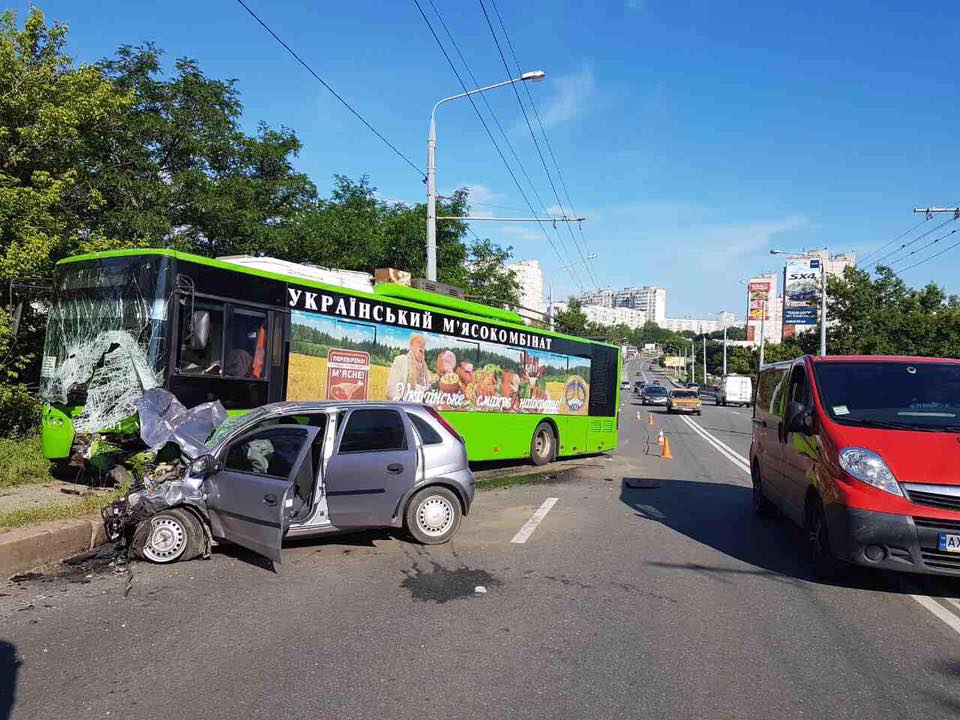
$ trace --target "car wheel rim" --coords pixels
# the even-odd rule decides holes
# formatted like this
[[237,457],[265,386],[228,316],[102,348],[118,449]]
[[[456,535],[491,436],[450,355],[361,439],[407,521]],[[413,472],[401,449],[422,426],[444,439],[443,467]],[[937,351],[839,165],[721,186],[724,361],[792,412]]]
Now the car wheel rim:
[[440,536],[447,532],[454,523],[455,515],[455,509],[449,500],[441,496],[429,496],[423,500],[417,508],[416,519],[419,530],[425,534],[432,537]]
[[185,548],[187,539],[185,530],[181,524],[172,517],[166,516],[152,520],[150,534],[143,550],[144,556],[151,561],[163,563],[173,561],[182,554]]

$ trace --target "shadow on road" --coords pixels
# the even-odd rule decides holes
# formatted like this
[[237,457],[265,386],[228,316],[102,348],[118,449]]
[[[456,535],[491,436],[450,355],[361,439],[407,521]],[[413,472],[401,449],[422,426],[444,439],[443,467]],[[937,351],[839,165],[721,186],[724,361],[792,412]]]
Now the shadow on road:
[[[817,582],[845,587],[899,593],[915,592],[891,574],[851,565],[847,576],[839,581],[823,581],[815,578],[810,569],[806,541],[801,530],[785,519],[760,519],[753,515],[750,487],[723,483],[687,480],[630,478],[631,483],[649,487],[634,489],[622,482],[620,500],[634,511],[637,517],[662,523],[673,530],[754,567],[741,568],[693,563],[673,563],[651,562],[652,566],[695,572],[711,576],[723,581],[732,576],[745,574],[768,576],[775,580],[789,582]],[[941,585],[934,594],[960,596],[953,582]],[[911,576],[910,582],[915,586],[931,579]]]
[[18,658],[15,645],[6,641],[0,640],[0,720],[8,720],[11,716],[15,699],[18,670],[21,664]]

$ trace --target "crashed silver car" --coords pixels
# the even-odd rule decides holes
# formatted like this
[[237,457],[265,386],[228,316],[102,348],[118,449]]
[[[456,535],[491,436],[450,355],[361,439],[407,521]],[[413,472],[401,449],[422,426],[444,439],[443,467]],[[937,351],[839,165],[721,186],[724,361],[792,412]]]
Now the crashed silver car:
[[[141,407],[141,434],[157,443],[176,442],[190,459],[188,468],[178,479],[166,481],[103,509],[109,538],[127,537],[135,555],[154,562],[168,563],[208,554],[212,545],[226,540],[280,562],[283,537],[309,537],[350,530],[391,527],[405,529],[416,541],[427,544],[445,543],[455,535],[474,498],[474,483],[462,438],[435,410],[422,404],[330,401],[273,403],[221,422],[202,445],[190,436],[190,415],[205,414],[219,420],[208,407],[186,411],[166,392],[158,389],[145,397],[176,404],[151,417],[149,409]],[[179,414],[181,420],[156,422]]]

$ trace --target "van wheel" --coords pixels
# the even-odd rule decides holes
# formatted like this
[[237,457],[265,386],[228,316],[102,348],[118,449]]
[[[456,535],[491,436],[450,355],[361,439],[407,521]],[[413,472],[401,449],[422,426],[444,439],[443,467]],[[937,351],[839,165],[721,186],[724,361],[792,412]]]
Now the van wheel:
[[840,577],[844,571],[844,564],[834,556],[829,541],[828,528],[822,503],[819,497],[811,497],[807,502],[805,523],[811,554],[812,565],[815,576],[822,579],[834,579]]
[[420,491],[412,497],[405,511],[405,527],[416,542],[429,545],[445,543],[454,537],[459,529],[462,517],[462,511],[459,498],[448,488],[433,486]]
[[531,443],[530,456],[531,462],[537,466],[546,464],[554,460],[556,456],[556,448],[557,444],[553,429],[547,422],[541,422],[535,429]]
[[193,514],[181,508],[172,508],[155,514],[140,522],[135,531],[132,542],[132,549],[136,557],[162,564],[192,559],[202,553],[203,532],[199,522]]
[[755,516],[760,517],[768,518],[777,516],[777,507],[764,495],[762,487],[762,480],[760,473],[759,464],[755,462],[752,466],[751,471],[752,483],[753,487],[752,502]]

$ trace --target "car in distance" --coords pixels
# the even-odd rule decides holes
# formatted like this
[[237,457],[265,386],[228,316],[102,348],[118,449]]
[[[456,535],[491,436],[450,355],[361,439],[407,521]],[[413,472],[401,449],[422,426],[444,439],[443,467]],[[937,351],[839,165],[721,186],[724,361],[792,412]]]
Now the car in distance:
[[163,483],[152,491],[133,494],[103,510],[109,537],[128,537],[135,555],[160,564],[190,559],[207,552],[212,541],[229,541],[280,562],[283,537],[308,537],[369,528],[401,528],[421,544],[440,544],[453,538],[473,501],[475,480],[469,468],[463,439],[432,407],[414,403],[304,401],[269,404],[221,423],[204,445],[210,451],[194,458],[181,479]]
[[633,392],[636,396],[640,394],[647,383],[642,380],[635,380],[633,387]]
[[666,405],[668,398],[668,392],[666,388],[662,386],[654,384],[648,384],[643,387],[641,395],[641,405]]
[[729,374],[722,377],[717,391],[714,396],[716,405],[733,405],[748,406],[752,403],[753,395],[752,382],[749,376],[733,374]]
[[806,356],[764,367],[758,378],[750,456],[754,512],[761,516],[779,513],[806,529],[814,571],[825,578],[843,574],[849,563],[887,570],[960,576],[960,416],[960,361],[953,359],[887,356]]
[[702,415],[702,403],[697,391],[690,389],[674,389],[669,392],[667,400],[667,412],[671,414],[673,413],[688,412],[698,415]]
[[630,387],[630,383],[629,379],[623,379],[620,384],[621,391],[622,390],[628,390]]

